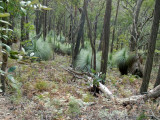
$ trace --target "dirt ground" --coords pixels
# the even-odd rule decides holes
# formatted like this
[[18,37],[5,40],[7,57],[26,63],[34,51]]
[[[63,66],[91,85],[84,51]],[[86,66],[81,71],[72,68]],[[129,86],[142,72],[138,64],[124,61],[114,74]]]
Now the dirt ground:
[[[90,91],[88,91],[89,85],[90,83],[84,78],[80,79],[76,78],[70,73],[65,70],[70,66],[71,60],[69,56],[63,56],[55,54],[55,59],[52,61],[46,61],[31,63],[22,64],[18,64],[16,61],[10,60],[8,66],[17,66],[16,72],[14,74],[15,79],[20,83],[20,87],[19,91],[8,89],[5,96],[0,95],[0,120],[137,120],[135,119],[143,120],[152,119],[153,116],[160,116],[158,106],[158,100],[154,102],[149,100],[145,103],[142,101],[134,105],[129,105],[125,106],[115,103],[108,98],[104,97],[102,93],[97,96],[99,97],[94,97]],[[142,80],[131,75],[125,76],[120,76],[119,71],[115,68],[108,70],[107,75],[106,86],[112,91],[114,95],[120,98],[123,98],[139,94],[139,90]],[[153,74],[149,88],[152,89],[155,78]]]

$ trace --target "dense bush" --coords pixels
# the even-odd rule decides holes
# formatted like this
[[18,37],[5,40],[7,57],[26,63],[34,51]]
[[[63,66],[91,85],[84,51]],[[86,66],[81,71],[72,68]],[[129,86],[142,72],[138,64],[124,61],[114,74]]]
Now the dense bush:
[[32,40],[31,44],[30,44],[27,46],[25,48],[28,54],[29,55],[33,54],[34,56],[39,58],[41,60],[49,60],[53,59],[53,51],[50,44],[46,41],[45,41],[41,38],[37,40]]

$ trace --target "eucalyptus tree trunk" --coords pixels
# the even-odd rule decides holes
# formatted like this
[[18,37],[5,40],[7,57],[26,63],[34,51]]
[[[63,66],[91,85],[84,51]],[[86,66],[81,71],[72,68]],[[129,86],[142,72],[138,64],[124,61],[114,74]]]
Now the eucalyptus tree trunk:
[[158,86],[159,84],[160,86],[160,64],[159,67],[158,73],[154,87]]
[[[77,37],[76,42],[76,44],[74,50],[74,57],[73,59],[74,63],[77,58],[77,56],[79,52],[80,45],[80,41],[83,35],[83,31],[85,22],[85,10],[84,12],[85,6],[85,0],[84,1],[84,3],[82,12],[80,21],[80,25]],[[87,3],[86,2],[86,4],[87,4]]]
[[137,28],[138,24],[138,21],[140,10],[143,0],[137,0],[137,4],[136,9],[134,13],[134,17],[132,27],[131,35],[130,42],[131,42],[130,45],[130,49],[131,51],[135,51],[137,48],[137,42],[139,38],[138,31],[138,26]]
[[[106,7],[104,19],[104,27],[105,25],[104,30],[104,35],[103,42],[102,53],[101,66],[101,70],[102,74],[105,74],[106,76],[107,66],[108,55],[109,49],[109,45],[110,31],[110,24],[111,12],[111,8],[112,0],[106,0]],[[104,84],[104,81],[101,82]],[[103,78],[104,80],[106,79],[104,78]]]
[[[92,50],[93,58],[93,67],[91,66],[95,71],[96,69],[96,50],[94,42],[92,36],[92,29],[91,24],[88,17],[87,7],[88,1],[86,0],[84,0],[84,10],[86,17],[88,29],[89,33],[88,31],[89,34],[90,42]],[[92,64],[92,61],[91,62]]]
[[116,14],[114,22],[114,26],[112,34],[112,36],[111,49],[110,51],[112,54],[113,50],[114,45],[113,45],[115,37],[115,32],[117,21],[118,13],[120,0],[118,0],[117,3]]
[[[47,32],[47,10],[43,10],[43,40],[45,41],[46,40]],[[43,5],[47,6],[47,2],[48,4],[47,0],[43,0]]]
[[35,23],[36,31],[36,35],[38,35],[40,33],[42,25],[43,24],[42,21],[43,15],[42,17],[43,13],[42,15],[41,11],[37,10],[35,12],[36,16],[35,14]]
[[99,44],[98,51],[101,51],[102,49],[102,44],[104,32],[104,25],[101,33],[100,41]]
[[142,94],[146,92],[147,92],[148,87],[151,73],[152,70],[153,60],[155,49],[157,36],[159,27],[160,17],[160,0],[156,0],[155,5],[154,11],[154,15],[153,22],[151,30],[151,34],[148,48],[148,53],[146,62],[144,71],[144,75],[142,84],[140,89],[140,93]]

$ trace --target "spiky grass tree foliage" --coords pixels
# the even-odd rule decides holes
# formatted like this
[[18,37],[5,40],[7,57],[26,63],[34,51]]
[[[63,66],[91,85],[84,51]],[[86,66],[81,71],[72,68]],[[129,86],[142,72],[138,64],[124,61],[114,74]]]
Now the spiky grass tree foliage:
[[113,58],[115,65],[116,63],[118,67],[120,72],[121,72],[122,75],[127,74],[129,73],[127,72],[129,72],[134,75],[136,75],[140,77],[143,77],[143,71],[142,67],[141,63],[142,64],[140,55],[132,54],[134,53],[129,53],[127,49],[125,48],[121,50],[116,53],[115,54]]
[[63,34],[59,34],[61,35],[58,35],[57,40],[62,43],[66,42],[65,41],[65,36],[64,38]]
[[[76,67],[77,67],[84,71],[91,71],[91,59],[93,59],[92,56],[92,50],[90,49],[82,49],[79,54],[76,61]],[[96,71],[99,72],[100,71],[101,63],[101,52],[98,52],[96,56]]]
[[65,43],[65,38],[62,34],[60,37],[60,35],[57,37],[54,31],[50,31],[46,38],[46,42],[47,40],[49,44],[50,43],[51,46],[54,51],[58,53],[71,55],[71,45],[69,43]]
[[53,51],[50,45],[47,41],[43,41],[43,39],[41,38],[37,40],[32,40],[32,45],[28,46],[28,51],[27,49],[28,54],[34,53],[34,57],[35,56],[42,60],[49,60],[53,59]]
[[116,53],[115,54],[113,58],[114,63],[117,64],[118,67],[120,72],[121,72],[122,75],[127,74],[128,74],[128,66],[127,61],[129,57],[128,52],[129,51],[125,48],[121,50]]

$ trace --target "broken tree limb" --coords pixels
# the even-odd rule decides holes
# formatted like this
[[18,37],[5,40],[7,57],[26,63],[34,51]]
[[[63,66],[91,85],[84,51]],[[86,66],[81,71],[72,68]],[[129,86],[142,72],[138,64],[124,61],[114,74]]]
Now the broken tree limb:
[[98,87],[105,95],[107,98],[109,96],[113,101],[115,98],[111,91],[105,86],[101,83],[99,81],[99,87]]

